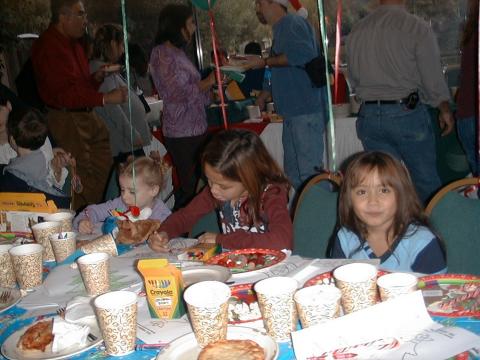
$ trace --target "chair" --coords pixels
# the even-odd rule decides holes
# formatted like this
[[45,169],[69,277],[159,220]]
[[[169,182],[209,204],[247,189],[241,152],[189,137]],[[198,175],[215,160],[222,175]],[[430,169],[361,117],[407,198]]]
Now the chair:
[[189,238],[196,238],[204,232],[208,232],[221,233],[216,210],[205,215],[197,221],[197,222],[192,228],[189,234]]
[[463,273],[480,275],[479,255],[480,253],[480,200],[476,199],[471,199],[463,196],[454,190],[464,186],[479,184],[480,178],[469,178],[455,181],[441,189],[432,199],[426,208],[426,212],[434,229],[438,232],[446,247],[448,272],[453,273]]
[[341,182],[341,176],[333,174],[322,174],[314,177],[307,182],[300,194],[295,208],[293,221],[294,243],[294,249],[292,253],[312,258],[325,258],[328,244],[331,237],[335,229],[337,218],[337,210],[338,192],[333,192],[326,189],[325,182],[339,186]]

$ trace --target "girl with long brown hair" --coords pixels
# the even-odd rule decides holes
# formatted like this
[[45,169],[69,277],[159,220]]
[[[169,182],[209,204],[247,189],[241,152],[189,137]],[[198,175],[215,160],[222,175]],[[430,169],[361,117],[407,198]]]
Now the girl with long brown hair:
[[159,230],[163,231],[155,241],[150,240],[150,246],[157,251],[162,251],[168,239],[189,231],[201,217],[215,210],[219,216],[222,233],[205,233],[199,237],[200,242],[216,243],[227,249],[255,248],[292,249],[292,224],[287,207],[289,183],[285,176],[268,152],[262,141],[255,133],[245,130],[228,130],[216,134],[204,149],[201,161],[208,184],[187,206],[171,215],[162,225]]
[[366,259],[380,259],[380,267],[393,271],[409,271],[429,274],[446,272],[446,263],[445,254],[440,240],[429,228],[427,219],[406,167],[396,159],[383,152],[374,151],[360,153],[348,164],[339,195],[339,229],[334,240],[330,257],[337,258]]

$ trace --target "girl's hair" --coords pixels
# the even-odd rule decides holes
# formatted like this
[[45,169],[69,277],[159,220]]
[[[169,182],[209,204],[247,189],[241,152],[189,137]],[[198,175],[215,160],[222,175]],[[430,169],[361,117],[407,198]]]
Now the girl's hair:
[[404,238],[410,224],[423,225],[428,227],[428,222],[417,194],[407,169],[400,161],[385,153],[377,151],[370,152],[363,152],[354,157],[348,165],[345,174],[340,190],[339,199],[339,226],[344,227],[358,235],[362,246],[366,240],[368,233],[366,225],[358,218],[354,212],[352,204],[351,194],[354,188],[361,184],[365,177],[377,171],[380,179],[383,185],[392,187],[394,192],[397,205],[397,210],[392,225],[393,235],[392,244],[388,244],[389,248],[397,238]]
[[96,31],[93,46],[93,59],[100,59],[104,61],[108,61],[108,55],[111,50],[111,41],[115,41],[117,43],[123,42],[123,33],[122,26],[117,24],[109,23],[102,26]]
[[286,177],[273,158],[271,157],[261,139],[253,132],[246,130],[237,129],[223,131],[217,134],[209,141],[204,150],[201,159],[203,169],[207,163],[228,179],[242,183],[249,195],[247,201],[243,204],[245,212],[247,216],[246,220],[250,225],[257,224],[261,221],[261,213],[262,195],[267,185],[271,183],[283,184],[289,188],[289,183]]
[[163,187],[164,183],[165,165],[160,161],[154,159],[150,157],[143,156],[135,159],[132,156],[127,159],[127,161],[119,166],[119,177],[122,176],[133,177],[134,172],[136,177],[141,177],[144,183],[151,187],[155,186],[159,186],[160,191]]
[[160,12],[158,20],[158,28],[155,40],[155,44],[159,45],[169,41],[177,48],[182,48],[186,43],[186,41],[182,34],[181,30],[185,27],[188,19],[194,15],[190,6],[179,4],[168,4]]

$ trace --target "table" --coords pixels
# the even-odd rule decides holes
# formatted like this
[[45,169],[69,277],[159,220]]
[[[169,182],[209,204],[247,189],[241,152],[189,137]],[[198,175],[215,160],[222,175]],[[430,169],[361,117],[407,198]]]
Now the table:
[[[363,146],[357,136],[355,122],[356,124],[356,117],[335,118],[335,164],[337,171],[345,159],[356,153],[363,150]],[[230,129],[241,128],[252,130],[257,133],[263,141],[270,154],[283,170],[283,146],[282,139],[283,123],[280,122],[276,123],[261,122],[257,123],[241,123],[230,124]],[[332,164],[330,150],[330,135],[328,125],[325,134],[325,138],[329,139],[328,142],[324,141],[324,164]],[[208,128],[210,132],[214,132],[222,128],[217,126]]]
[[[79,275],[77,270],[71,268],[69,264],[56,267],[48,266],[50,272],[43,285],[27,295],[18,305],[0,314],[0,343],[4,342],[8,335],[17,329],[29,325],[45,314],[49,317],[53,316],[56,308],[63,306],[74,296],[84,293],[83,284],[78,282]],[[159,257],[159,254],[152,253],[146,245],[142,245],[111,259],[111,277],[117,280],[112,283],[112,290],[125,289],[139,293],[137,336],[150,342],[169,341],[192,331],[186,318],[169,321],[158,319],[151,319],[148,312],[145,296],[142,292],[143,283],[135,270],[135,264],[138,258]],[[279,264],[236,279],[235,284],[256,282],[261,279],[274,276],[288,276],[297,280],[302,285],[309,279],[318,274],[327,272],[340,265],[355,261],[342,259],[309,259],[289,254],[286,260]],[[70,358],[76,360],[89,358],[102,359],[108,358],[101,347],[97,347]],[[121,359],[153,359],[159,351],[150,349],[135,352]],[[291,343],[280,343],[280,360],[294,359]],[[378,260],[365,260],[370,263],[378,264]],[[71,274],[75,274],[76,278],[68,280]],[[166,256],[172,261],[172,256]],[[177,241],[186,241],[181,238]]]

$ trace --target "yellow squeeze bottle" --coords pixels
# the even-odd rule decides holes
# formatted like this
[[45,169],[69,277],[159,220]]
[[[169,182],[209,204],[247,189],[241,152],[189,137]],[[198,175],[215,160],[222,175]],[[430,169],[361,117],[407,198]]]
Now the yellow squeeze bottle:
[[178,268],[172,265],[165,259],[141,259],[137,265],[138,269],[144,278],[145,289],[147,296],[148,305],[151,317],[167,319],[179,318],[185,314],[185,308],[183,302],[183,291],[184,287],[182,273]]

